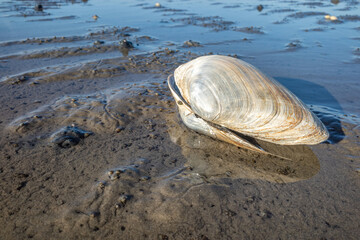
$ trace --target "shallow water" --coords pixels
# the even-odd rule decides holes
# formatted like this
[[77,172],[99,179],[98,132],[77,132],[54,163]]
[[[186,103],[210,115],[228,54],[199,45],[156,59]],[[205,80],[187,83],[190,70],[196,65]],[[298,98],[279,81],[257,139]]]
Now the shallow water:
[[[256,66],[271,76],[305,80],[324,87],[341,103],[335,108],[346,113],[360,112],[358,101],[359,82],[360,74],[358,49],[359,45],[359,3],[355,1],[340,1],[337,5],[327,1],[319,1],[314,3],[298,1],[248,1],[220,3],[213,1],[163,1],[161,8],[155,8],[153,2],[145,1],[94,1],[58,1],[54,3],[44,1],[43,16],[36,16],[39,12],[34,11],[35,1],[1,1],[0,32],[0,41],[5,42],[37,38],[68,37],[79,36],[81,41],[60,41],[56,43],[38,43],[7,45],[1,47],[0,55],[28,54],[34,51],[48,51],[55,48],[90,46],[97,38],[88,38],[89,34],[111,28],[129,26],[139,30],[127,38],[133,41],[136,36],[150,36],[157,40],[140,43],[132,54],[157,50],[158,48],[183,49],[182,45],[184,41],[191,40],[200,42],[201,46],[188,49],[201,55],[210,52],[221,54],[235,54]],[[110,49],[98,56],[93,51],[69,61],[82,62],[90,59],[115,57],[120,54]],[[124,37],[111,33],[97,36],[108,44],[116,43]],[[1,76],[9,75],[28,70],[20,67],[16,70],[8,69],[8,63],[4,59],[1,63],[3,70]],[[328,21],[324,19],[325,14],[338,16],[338,21]],[[259,28],[262,34],[251,33],[250,27]],[[256,8],[260,3],[264,6],[260,13]],[[100,17],[96,20],[91,17],[95,14]],[[245,28],[244,32],[236,31]]]
[[[63,239],[70,238],[110,238],[121,236],[128,239],[236,239],[295,239],[356,239],[360,233],[358,199],[360,156],[360,106],[359,11],[359,1],[226,1],[163,1],[160,8],[154,7],[155,2],[147,1],[84,0],[80,1],[0,1],[0,110],[2,114],[0,121],[0,184],[1,234],[7,238]],[[243,59],[273,77],[303,100],[325,124],[331,134],[328,142],[314,146],[280,146],[263,142],[258,143],[273,156],[262,155],[229,145],[191,131],[182,124],[165,81],[177,66],[198,56],[210,53],[230,55]],[[324,14],[337,15],[338,21],[325,21]],[[124,47],[123,38],[133,43],[134,48]],[[43,4],[43,11],[34,11],[34,5]],[[261,11],[257,10],[259,3],[264,7]]]

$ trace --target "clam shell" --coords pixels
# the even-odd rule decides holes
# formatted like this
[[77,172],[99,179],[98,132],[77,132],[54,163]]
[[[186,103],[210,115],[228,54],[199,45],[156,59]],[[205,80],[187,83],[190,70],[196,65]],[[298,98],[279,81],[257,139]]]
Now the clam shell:
[[200,57],[180,66],[175,70],[173,83],[169,79],[169,86],[178,105],[181,117],[187,126],[199,132],[227,141],[233,142],[218,136],[217,130],[223,131],[220,135],[225,134],[225,138],[240,138],[235,132],[258,139],[278,144],[288,145],[305,144],[317,144],[326,140],[329,135],[324,125],[308,108],[305,104],[292,93],[273,78],[267,76],[253,66],[241,60],[225,56],[214,55]]

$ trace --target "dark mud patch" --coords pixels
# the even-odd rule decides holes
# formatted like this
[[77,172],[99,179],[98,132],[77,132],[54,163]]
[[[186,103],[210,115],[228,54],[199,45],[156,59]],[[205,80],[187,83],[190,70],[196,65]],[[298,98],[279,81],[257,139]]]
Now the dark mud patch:
[[238,4],[234,4],[236,5],[226,5],[222,7],[225,8],[231,8],[231,9],[235,8],[239,8],[242,6]]
[[274,24],[282,24],[290,22],[293,19],[301,19],[309,17],[320,16],[324,16],[328,14],[325,12],[316,12],[310,11],[312,12],[297,12],[286,16],[286,17],[279,21],[274,22]]
[[327,30],[327,28],[316,27],[316,28],[305,29],[302,31],[309,32],[323,32]]
[[333,5],[322,3],[324,2],[318,2],[314,1],[316,2],[311,2],[297,3],[297,5],[306,6],[310,8],[325,7],[330,7]]
[[298,13],[291,14],[286,17],[287,18],[292,18],[299,19],[308,17],[317,16],[323,16],[327,14],[328,13],[322,12],[296,12]]
[[[54,9],[58,9],[61,7],[69,4],[69,2],[65,0],[57,0],[55,1],[43,1],[39,2],[33,1],[26,1],[4,2],[0,4],[0,5],[2,9],[6,9],[6,12],[16,12],[16,14],[12,16],[21,17],[30,17],[43,16],[47,16],[51,15],[50,13],[46,12],[47,10]],[[84,2],[85,1],[79,0],[74,0],[70,2],[72,3],[70,4],[83,4]]]
[[220,2],[216,2],[214,3],[209,4],[212,5],[216,5],[214,6],[219,5],[223,5],[225,3]]
[[[214,31],[223,31],[228,30],[232,31],[248,33],[253,34],[264,34],[261,27],[256,27],[252,26],[248,27],[243,27],[231,26],[235,23],[231,21],[226,21],[222,18],[217,16],[209,17],[203,17],[193,16],[191,17],[175,19],[171,18],[170,21],[173,22],[179,22],[185,25],[180,25],[183,26],[188,25],[199,26],[209,28],[213,30]],[[175,26],[178,27],[180,26]]]
[[72,20],[77,18],[76,16],[72,15],[70,16],[65,16],[53,18],[47,18],[35,19],[25,20],[28,22],[34,22],[49,21],[64,20]]
[[360,48],[355,48],[352,53],[354,54],[352,55],[359,56],[360,56]]
[[[246,43],[250,43],[254,40],[252,39],[247,38],[243,38],[241,39],[231,40],[216,42],[209,42],[203,45],[230,45],[230,46],[235,43],[245,42]],[[244,56],[243,56],[241,57],[246,57]],[[237,54],[236,56],[238,56]]]
[[266,13],[284,13],[289,12],[293,12],[297,11],[294,9],[288,8],[284,8],[282,9],[278,9],[270,10]]
[[[0,46],[10,46],[24,44],[39,44],[66,43],[87,40],[95,40],[102,39],[113,40],[117,40],[122,37],[129,37],[131,33],[137,32],[140,30],[137,28],[126,26],[124,27],[111,27],[91,32],[84,36],[61,36],[57,37],[57,36],[49,38],[35,38],[16,41],[0,42]],[[143,37],[138,37],[141,38]]]
[[174,23],[181,23],[185,25],[189,25],[198,26],[209,28],[213,30],[214,31],[220,31],[229,30],[230,25],[234,24],[234,22],[230,21],[225,21],[222,17],[216,16],[207,17],[191,16],[193,17],[180,18],[176,19],[172,18],[169,20]]
[[255,27],[252,26],[248,27],[232,27],[231,30],[238,32],[248,33],[251,34],[264,34],[264,32],[261,27]]
[[299,40],[294,40],[290,42],[291,43],[286,44],[285,49],[285,51],[295,51],[300,49],[303,48],[302,42]]
[[202,45],[201,46],[200,42],[193,41],[191,40],[187,40],[189,41],[185,41],[182,46],[185,47],[201,47]]
[[334,24],[334,25],[338,24],[342,24],[344,23],[343,21],[338,19],[336,20],[331,20],[327,19],[323,18],[325,19],[321,19],[317,21],[317,24],[322,25],[330,25]]
[[180,15],[188,11],[184,9],[165,8],[160,8],[155,11],[156,12],[162,12],[167,14],[164,14],[168,16],[173,15]]
[[355,22],[360,21],[360,16],[358,15],[341,15],[337,18],[344,21],[346,21]]

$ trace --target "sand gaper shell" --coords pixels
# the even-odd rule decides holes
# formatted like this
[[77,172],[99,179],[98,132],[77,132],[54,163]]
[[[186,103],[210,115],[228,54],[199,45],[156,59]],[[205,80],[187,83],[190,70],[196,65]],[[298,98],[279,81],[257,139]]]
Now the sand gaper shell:
[[187,126],[199,132],[234,143],[230,138],[241,138],[236,132],[241,134],[273,143],[286,145],[307,144],[317,144],[326,140],[329,136],[328,132],[320,120],[310,111],[306,105],[287,89],[275,80],[267,76],[250,64],[235,58],[217,55],[200,57],[180,66],[175,70],[174,79],[169,76],[169,86],[179,108],[182,119]]

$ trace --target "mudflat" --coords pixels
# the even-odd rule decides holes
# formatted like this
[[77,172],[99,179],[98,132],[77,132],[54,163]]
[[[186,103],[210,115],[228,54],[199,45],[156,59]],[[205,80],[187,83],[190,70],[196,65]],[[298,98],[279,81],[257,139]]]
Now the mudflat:
[[[0,239],[242,239],[357,239],[360,234],[359,188],[360,184],[360,71],[359,64],[360,4],[355,1],[233,1],[225,3],[213,1],[150,2],[146,1],[63,1],[0,1],[0,211]],[[189,130],[182,122],[166,82],[167,77],[180,65],[197,57],[212,54],[230,55],[250,63],[277,80],[294,93],[323,121],[330,134],[329,141],[313,146],[283,146],[259,141],[260,146],[273,155],[255,153]],[[325,15],[336,16],[336,20],[331,20]]]

